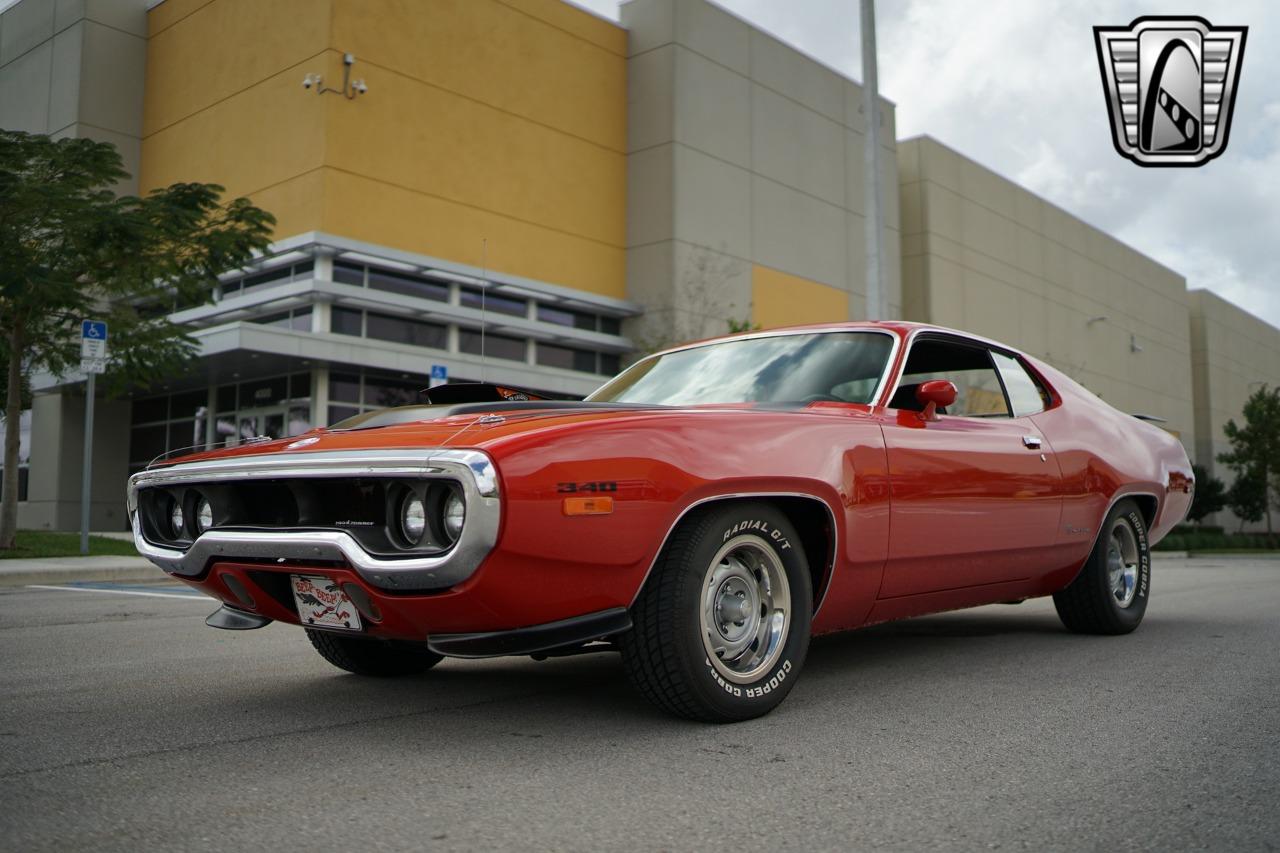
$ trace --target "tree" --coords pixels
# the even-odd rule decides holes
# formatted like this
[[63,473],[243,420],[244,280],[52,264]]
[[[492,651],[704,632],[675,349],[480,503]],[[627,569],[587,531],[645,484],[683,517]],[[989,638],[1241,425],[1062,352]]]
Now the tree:
[[[113,186],[127,175],[114,146],[88,139],[51,140],[46,136],[0,130],[0,335],[5,356],[5,422],[16,426],[23,407],[23,391],[36,371],[62,376],[78,366],[79,325],[84,318],[107,319],[111,328],[110,360],[104,382],[109,392],[181,372],[196,354],[196,343],[183,329],[167,321],[164,306],[208,301],[218,274],[246,263],[269,243],[274,217],[242,198],[221,204],[222,186],[182,182],[141,197],[114,195]],[[0,500],[0,548],[11,548],[16,530],[18,475],[18,429],[7,429],[3,457],[3,494]]]
[[1198,523],[1208,516],[1225,508],[1226,504],[1226,489],[1222,480],[1209,474],[1205,468],[1199,465],[1192,465],[1195,482],[1195,490],[1193,502],[1187,515],[1188,519],[1194,523]]
[[1227,506],[1241,521],[1240,530],[1243,531],[1245,523],[1254,523],[1262,519],[1266,510],[1267,498],[1266,480],[1256,472],[1247,471],[1236,479],[1228,491],[1226,497]]
[[[1243,411],[1244,425],[1238,427],[1233,418],[1227,422],[1223,430],[1232,446],[1231,451],[1219,455],[1218,460],[1229,466],[1236,474],[1238,484],[1247,481],[1241,488],[1239,497],[1243,499],[1260,495],[1261,509],[1266,518],[1268,535],[1273,532],[1271,512],[1272,504],[1277,502],[1273,495],[1280,495],[1280,388],[1270,388],[1264,384],[1246,400]],[[1248,499],[1241,506],[1253,506]]]

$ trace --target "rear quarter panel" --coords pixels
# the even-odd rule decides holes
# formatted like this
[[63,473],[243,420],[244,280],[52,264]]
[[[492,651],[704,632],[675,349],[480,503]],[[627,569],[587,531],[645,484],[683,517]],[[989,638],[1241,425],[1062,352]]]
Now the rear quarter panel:
[[1185,517],[1192,497],[1193,477],[1187,454],[1178,439],[1164,430],[1119,411],[1055,369],[1033,359],[1028,359],[1059,397],[1057,405],[1033,417],[1061,466],[1064,496],[1063,513],[1058,535],[1067,564],[1053,581],[1062,584],[1069,582],[1092,548],[1107,512],[1118,499],[1127,496],[1148,496],[1156,499],[1156,512],[1148,531],[1149,542],[1154,545]]

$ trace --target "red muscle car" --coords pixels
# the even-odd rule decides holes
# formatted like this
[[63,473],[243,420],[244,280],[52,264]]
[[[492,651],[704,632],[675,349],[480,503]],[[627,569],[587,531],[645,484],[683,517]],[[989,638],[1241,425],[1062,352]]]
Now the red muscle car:
[[1150,594],[1150,548],[1186,515],[1194,487],[1188,456],[1173,435],[1107,404],[1057,370],[1008,346],[951,330],[901,322],[800,326],[691,344],[643,358],[582,402],[538,400],[508,389],[452,390],[454,403],[383,409],[296,437],[201,453],[153,466],[131,477],[128,496],[136,547],[164,571],[224,603],[207,621],[216,628],[249,629],[277,621],[303,626],[320,655],[344,670],[373,676],[422,672],[445,657],[544,656],[617,649],[637,690],[671,713],[707,721],[741,721],[770,711],[792,690],[812,636],[925,613],[1051,595],[1068,630],[1117,635],[1138,627]]

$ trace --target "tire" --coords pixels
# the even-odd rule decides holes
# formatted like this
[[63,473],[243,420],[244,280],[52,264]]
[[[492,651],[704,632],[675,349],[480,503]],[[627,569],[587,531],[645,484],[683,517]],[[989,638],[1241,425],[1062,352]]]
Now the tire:
[[1077,633],[1115,635],[1131,633],[1141,623],[1149,600],[1150,584],[1150,553],[1145,520],[1136,502],[1126,499],[1118,502],[1106,518],[1093,551],[1073,582],[1053,596],[1055,607],[1062,622],[1070,630]]
[[809,568],[796,531],[783,513],[763,502],[729,504],[692,515],[680,524],[669,540],[632,609],[633,629],[619,639],[624,665],[634,687],[655,705],[674,715],[705,722],[726,723],[756,718],[774,709],[791,690],[803,666],[809,643],[813,599]]
[[323,658],[336,667],[358,675],[380,677],[391,677],[418,674],[432,668],[444,658],[417,644],[344,636],[331,632],[307,628],[306,633],[312,645]]

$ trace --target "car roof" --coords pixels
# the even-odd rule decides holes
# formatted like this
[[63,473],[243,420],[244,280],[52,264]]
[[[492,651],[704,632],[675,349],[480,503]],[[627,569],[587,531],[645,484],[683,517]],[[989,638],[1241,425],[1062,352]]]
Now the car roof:
[[1013,352],[1019,352],[1015,347],[965,331],[937,325],[903,320],[887,320],[883,321],[848,321],[784,326],[763,330],[712,337],[675,346],[654,354],[658,355],[702,346],[723,341],[769,337],[810,332],[857,331],[880,331],[892,334],[905,340],[916,332],[935,332],[959,337],[978,343]]

